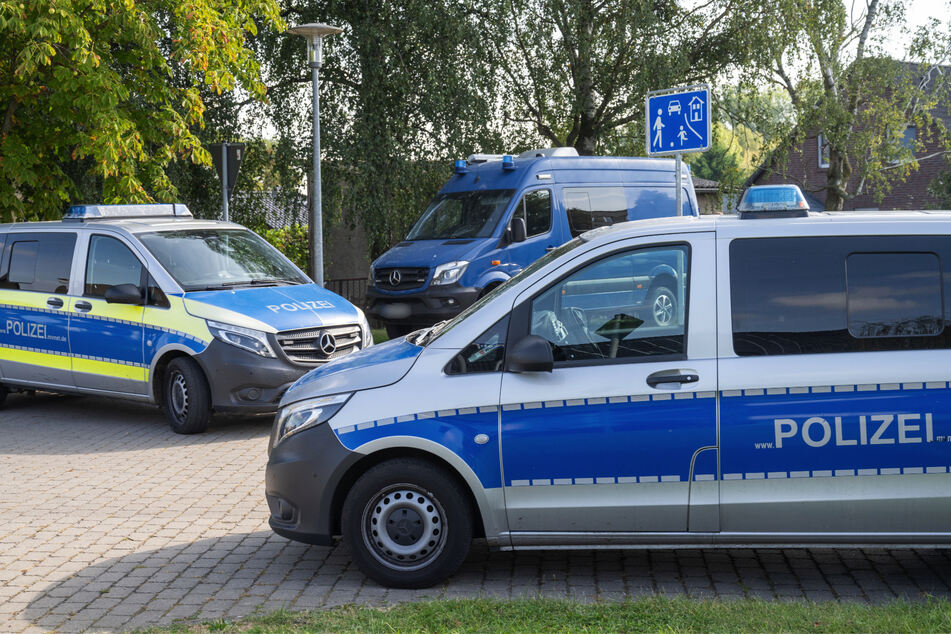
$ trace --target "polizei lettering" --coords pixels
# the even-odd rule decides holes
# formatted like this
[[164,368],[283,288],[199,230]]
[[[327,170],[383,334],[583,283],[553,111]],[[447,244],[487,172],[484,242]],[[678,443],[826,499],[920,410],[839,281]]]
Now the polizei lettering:
[[5,327],[2,334],[10,334],[20,337],[26,337],[40,339],[47,339],[47,331],[46,324],[40,324],[31,322],[27,322],[11,319],[7,319],[5,323]]
[[334,308],[334,306],[331,302],[324,300],[317,300],[313,301],[301,301],[289,303],[284,303],[276,305],[268,305],[267,308],[276,313],[282,311],[295,312],[301,310],[316,310]]
[[934,441],[933,413],[897,413],[853,416],[847,417],[840,416],[826,417],[815,416],[803,419],[782,418],[774,419],[774,443],[754,443],[757,448],[782,448],[792,442],[801,442],[810,447],[816,448],[830,445],[842,446],[912,444]]

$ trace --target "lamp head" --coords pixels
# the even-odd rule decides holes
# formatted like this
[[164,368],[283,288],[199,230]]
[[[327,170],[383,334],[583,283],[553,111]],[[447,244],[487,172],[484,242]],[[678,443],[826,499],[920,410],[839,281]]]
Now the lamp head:
[[288,29],[289,33],[299,35],[305,38],[307,42],[309,64],[313,68],[320,68],[322,64],[322,41],[324,37],[342,32],[342,28],[320,23],[311,23],[292,27]]

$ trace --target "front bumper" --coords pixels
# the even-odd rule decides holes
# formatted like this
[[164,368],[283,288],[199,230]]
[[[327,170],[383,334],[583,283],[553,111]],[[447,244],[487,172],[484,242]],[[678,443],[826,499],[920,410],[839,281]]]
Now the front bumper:
[[196,357],[208,380],[214,410],[221,412],[237,411],[249,413],[274,412],[284,392],[300,377],[313,367],[294,364],[280,358],[266,358],[221,342],[216,339],[201,353]]
[[265,474],[265,493],[270,511],[269,524],[274,532],[289,539],[315,545],[331,545],[336,531],[335,495],[345,474],[363,455],[346,449],[339,441],[330,426],[325,423],[290,436],[271,450]]
[[398,325],[418,327],[430,326],[438,322],[455,316],[476,301],[481,289],[453,284],[444,286],[429,286],[416,292],[396,294],[379,291],[375,286],[367,286],[366,312],[369,317],[388,325]]

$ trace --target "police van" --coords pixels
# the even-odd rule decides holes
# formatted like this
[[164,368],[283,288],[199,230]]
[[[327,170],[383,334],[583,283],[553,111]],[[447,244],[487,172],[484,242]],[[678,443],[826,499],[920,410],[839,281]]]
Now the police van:
[[[951,545],[951,326],[951,269],[951,213],[813,214],[800,210],[766,216],[763,210],[732,216],[646,220],[593,230],[552,251],[453,320],[350,356],[307,374],[285,394],[273,430],[265,483],[271,526],[278,535],[323,545],[342,534],[363,572],[385,585],[417,587],[435,583],[457,570],[475,536],[500,549],[683,546]],[[657,304],[643,301],[642,291],[663,274],[671,318],[656,319]]]
[[[516,156],[477,154],[456,161],[455,172],[409,231],[407,237],[373,262],[367,289],[367,315],[384,324],[391,338],[454,316],[549,251],[590,229],[631,220],[676,215],[675,164],[673,160],[579,155],[573,147],[532,149]],[[682,215],[698,215],[698,203],[687,166],[682,167]]]
[[212,412],[273,412],[286,388],[313,367],[373,344],[369,326],[361,311],[342,298],[314,284],[286,258],[256,234],[234,223],[194,220],[185,205],[92,205],[72,207],[62,222],[0,224],[0,405],[10,391],[37,390],[114,396],[160,404],[174,432],[195,433],[205,430]]

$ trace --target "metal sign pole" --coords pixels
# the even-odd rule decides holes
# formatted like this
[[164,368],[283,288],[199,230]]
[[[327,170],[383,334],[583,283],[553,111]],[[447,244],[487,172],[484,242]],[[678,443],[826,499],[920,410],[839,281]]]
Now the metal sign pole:
[[320,163],[320,135],[319,112],[319,90],[318,65],[312,65],[313,112],[313,156],[314,194],[312,204],[312,212],[313,216],[311,228],[312,250],[312,266],[315,283],[320,286],[324,286],[323,263],[322,222],[322,201]]
[[227,153],[228,143],[221,143],[221,150],[222,174],[221,178],[222,184],[223,218],[224,221],[229,221],[228,179],[228,174]]
[[675,215],[679,216],[683,215],[682,186],[682,157],[681,153],[676,153],[675,158],[675,200],[676,210]]

